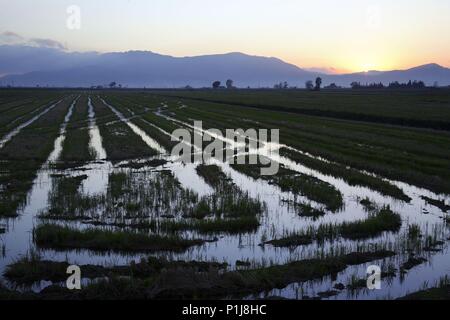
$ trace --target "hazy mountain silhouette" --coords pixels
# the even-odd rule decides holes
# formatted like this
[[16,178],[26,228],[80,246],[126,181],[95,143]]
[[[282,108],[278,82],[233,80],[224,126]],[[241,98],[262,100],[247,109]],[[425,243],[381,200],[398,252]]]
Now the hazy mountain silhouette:
[[376,70],[365,72],[356,73],[334,76],[329,76],[327,80],[331,81],[335,78],[337,83],[349,84],[353,81],[360,82],[361,84],[377,82],[376,83],[381,82],[387,84],[394,81],[403,82],[407,82],[410,80],[419,80],[423,81],[428,85],[432,85],[437,81],[441,85],[450,85],[450,69],[446,68],[434,63],[432,63],[404,70],[384,71],[376,71]]
[[17,86],[79,86],[106,85],[113,81],[129,87],[180,87],[188,85],[195,87],[210,86],[213,81],[220,80],[223,84],[228,79],[233,79],[236,86],[271,87],[276,83],[286,81],[291,85],[303,87],[306,80],[313,80],[318,74],[322,77],[324,85],[334,82],[339,85],[348,86],[352,81],[367,82],[386,82],[395,81],[422,80],[431,85],[437,80],[441,85],[450,85],[450,70],[435,64],[426,65],[402,71],[398,71],[358,73],[341,75],[327,75],[305,70],[276,58],[253,56],[240,53],[233,53],[187,57],[174,57],[146,51],[136,51],[109,53],[85,52],[87,53],[69,52],[58,49],[27,46],[18,46],[2,45],[0,49],[0,74],[6,74],[0,81],[2,85],[11,84]]

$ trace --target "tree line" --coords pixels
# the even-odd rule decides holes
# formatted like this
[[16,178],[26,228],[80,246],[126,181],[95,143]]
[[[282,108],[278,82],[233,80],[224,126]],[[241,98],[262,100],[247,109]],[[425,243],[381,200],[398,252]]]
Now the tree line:
[[362,84],[359,82],[352,82],[351,84],[351,88],[354,89],[382,89],[386,88],[393,89],[417,89],[426,88],[425,82],[421,81],[415,81],[417,80],[411,81],[411,80],[406,83],[400,83],[397,81],[389,83],[390,84],[386,86],[382,83],[376,83]]
[[[421,81],[411,80],[405,83],[401,83],[397,81],[389,83],[386,87],[382,82],[376,83],[370,83],[362,84],[359,82],[352,82],[350,85],[352,89],[382,89],[386,88],[393,89],[417,89],[426,88],[425,82]],[[315,81],[309,80],[305,82],[305,88],[310,91],[320,91],[322,88],[322,78],[318,76]],[[233,84],[233,80],[230,79],[226,81],[225,86],[222,86],[220,81],[215,81],[211,84],[213,89],[236,89]],[[278,90],[287,89],[297,89],[297,87],[291,87],[287,81],[283,81],[275,84],[273,88]],[[330,85],[323,87],[323,89],[342,89],[342,87],[335,84],[336,83],[331,83]],[[438,87],[436,82],[433,87]]]

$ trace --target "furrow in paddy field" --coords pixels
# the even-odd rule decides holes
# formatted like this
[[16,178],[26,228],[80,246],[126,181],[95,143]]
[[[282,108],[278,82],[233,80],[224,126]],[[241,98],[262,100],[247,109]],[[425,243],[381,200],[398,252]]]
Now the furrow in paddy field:
[[0,159],[2,159],[2,168],[4,175],[1,176],[0,182],[2,186],[0,197],[0,216],[12,217],[17,215],[17,210],[24,205],[29,191],[37,174],[37,171],[46,160],[53,157],[52,149],[54,148],[61,128],[54,124],[63,122],[67,112],[70,108],[68,99],[65,100],[49,110],[32,124],[27,128],[19,133],[0,150]]
[[107,157],[110,160],[117,161],[129,159],[135,159],[149,157],[157,155],[157,151],[148,144],[149,140],[146,141],[132,130],[129,124],[125,120],[120,118],[111,108],[102,102],[99,98],[96,97],[90,101],[93,105],[97,118],[97,125],[99,128],[102,139],[102,144],[106,151]]
[[[37,108],[36,108],[29,112],[20,116],[19,116],[6,124],[5,125],[3,130],[2,131],[8,130],[12,128],[18,123],[24,122],[32,117],[34,114],[39,112],[47,106],[45,105]],[[2,119],[3,118],[5,122],[8,121],[8,116],[12,116],[11,115],[5,116],[2,115]]]
[[171,150],[177,143],[174,137],[174,139],[172,139],[173,135],[169,132],[159,127],[145,118],[141,118],[135,120],[136,125],[138,125],[157,141],[167,150]]
[[59,135],[55,141],[54,146],[54,148],[47,160],[48,163],[51,164],[55,163],[60,157],[63,147],[65,139],[66,139],[67,127],[72,117],[74,110],[75,107],[79,98],[79,96],[75,98],[75,99],[71,104],[66,115],[65,116],[64,120],[60,127]]
[[[138,110],[139,108],[134,105],[125,104],[122,100],[115,99],[115,108],[129,115],[128,121],[134,124],[146,132],[146,134],[155,140],[160,144],[161,153],[165,153],[173,148],[178,143],[172,140],[172,132],[181,127],[171,122],[165,120],[148,111]],[[167,149],[163,151],[162,149]]]
[[74,109],[71,121],[68,123],[64,141],[63,143],[61,155],[56,164],[59,169],[80,166],[96,158],[95,151],[90,146],[90,139],[89,124],[88,101],[87,97],[84,95],[78,99]]
[[0,97],[0,114],[6,111],[8,111],[17,107],[19,107],[24,104],[31,102],[32,98],[31,100],[30,97],[26,97],[18,98],[11,97],[8,99],[1,99]]
[[131,122],[120,112],[114,107],[106,102],[105,100],[101,99],[104,105],[105,105],[113,111],[119,119],[128,125],[136,135],[138,135],[148,146],[150,148],[155,151],[160,153],[164,153],[165,151],[154,139],[149,136],[140,128]]
[[102,141],[98,127],[96,121],[96,116],[93,104],[92,103],[91,96],[88,99],[89,126],[90,144],[90,148],[93,152],[96,160],[106,159],[106,152],[102,145]]
[[7,134],[1,139],[0,140],[0,149],[1,149],[15,136],[23,129],[29,126],[44,115],[54,108],[63,101],[61,100],[46,108],[41,112],[27,121],[23,123],[18,126],[13,130]]
[[33,99],[29,98],[24,98],[26,99],[22,99],[10,101],[1,102],[0,105],[0,114],[4,114],[14,110],[14,109],[23,107],[25,105],[29,104],[33,102]]
[[2,90],[0,93],[0,113],[3,113],[5,111],[9,111],[15,108],[19,108],[23,105],[28,103],[37,102],[42,102],[46,100],[50,101],[55,100],[62,97],[64,95],[56,91],[47,91],[25,90],[19,90],[15,92]]
[[23,116],[40,106],[44,106],[52,101],[55,101],[61,99],[61,94],[55,93],[45,93],[39,94],[35,92],[27,97],[22,97],[14,98],[10,101],[0,104],[0,115],[4,118],[9,118],[15,116]]
[[0,135],[3,136],[4,132],[10,129],[17,123],[23,122],[32,117],[33,114],[46,107],[46,105],[52,101],[51,99],[46,100],[40,100],[38,101],[28,100],[22,103],[20,100],[17,104],[19,104],[13,108],[10,108],[6,110],[2,110],[0,105],[0,124],[1,128],[0,131]]

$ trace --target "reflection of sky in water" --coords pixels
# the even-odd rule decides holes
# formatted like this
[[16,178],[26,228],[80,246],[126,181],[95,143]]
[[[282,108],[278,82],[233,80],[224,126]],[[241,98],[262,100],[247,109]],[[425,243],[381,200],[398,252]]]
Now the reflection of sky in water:
[[[418,223],[424,232],[433,233],[434,227],[443,235],[447,230],[443,226],[442,213],[438,208],[428,205],[420,196],[450,200],[450,198],[437,195],[429,191],[399,182],[392,182],[403,190],[412,200],[409,204],[382,195],[367,188],[350,186],[341,179],[327,176],[298,164],[284,157],[270,154],[271,158],[293,170],[314,176],[333,185],[343,193],[344,207],[340,212],[327,214],[319,219],[300,218],[282,199],[294,199],[294,195],[282,191],[277,187],[260,180],[256,181],[234,170],[226,163],[210,160],[222,168],[242,190],[266,203],[267,209],[261,218],[261,226],[256,233],[237,236],[221,235],[218,241],[189,249],[183,253],[160,253],[155,255],[166,256],[178,259],[228,261],[233,269],[236,260],[249,260],[256,264],[267,265],[273,263],[278,264],[293,260],[314,257],[319,251],[342,250],[349,252],[356,250],[358,246],[364,244],[368,247],[375,243],[383,244],[392,243],[396,246],[401,246],[403,240],[399,236],[406,233],[408,223]],[[259,246],[263,238],[268,240],[282,236],[286,233],[325,223],[337,223],[366,218],[367,214],[359,203],[358,198],[368,197],[379,205],[390,205],[393,210],[401,214],[403,221],[402,228],[398,234],[384,233],[381,237],[364,241],[354,241],[340,240],[320,245],[316,243],[291,249],[275,248],[269,245]],[[18,218],[7,221],[7,233],[0,236],[1,241],[5,246],[7,256],[0,258],[0,270],[28,251],[32,242],[31,230],[38,221],[33,217],[47,207],[48,194],[51,189],[51,181],[50,174],[55,173],[44,165],[37,177],[25,208]],[[450,250],[445,246],[443,251],[427,257],[429,261],[412,269],[403,278],[397,277],[389,282],[383,281],[382,291],[361,290],[351,296],[349,289],[330,299],[346,299],[351,298],[364,299],[396,297],[422,289],[424,283],[432,285],[444,276],[450,274]],[[81,171],[71,170],[70,175],[86,174],[88,178],[82,183],[82,192],[93,195],[105,192],[108,184],[108,176],[113,167],[111,163],[102,161],[106,156],[98,129],[95,123],[95,112],[89,98],[89,127],[91,140],[90,145],[96,152],[98,160],[83,167]],[[364,279],[367,266],[376,262],[364,265],[353,266],[338,274],[337,279],[324,278],[320,281],[312,281],[301,284],[292,284],[281,290],[274,290],[265,294],[293,298],[304,295],[315,296],[318,292],[330,290],[337,281],[347,285],[354,274]],[[144,254],[128,255],[109,253],[97,253],[86,250],[78,250],[59,252],[52,250],[43,250],[43,258],[80,264],[125,264],[140,258]],[[183,187],[193,189],[201,196],[210,194],[214,191],[195,172],[196,164],[187,164],[176,162],[170,162],[162,167],[172,171]],[[137,126],[127,122],[131,129],[142,138],[151,147],[167,155],[166,150]],[[70,117],[71,108],[61,128],[61,134],[55,142],[55,149],[48,159],[52,161],[58,159],[64,137],[65,126]],[[388,259],[397,267],[408,257],[399,255]],[[125,116],[113,106],[108,105],[119,118],[125,120]],[[176,119],[177,123],[187,127],[193,127],[189,124]],[[72,223],[81,228],[86,228],[86,224]],[[185,236],[200,236],[190,232],[185,232]],[[266,149],[261,149],[260,154],[269,155]],[[315,207],[320,207],[318,203],[310,202]],[[153,124],[151,124],[162,132],[166,132]],[[308,200],[301,196],[296,200]],[[425,208],[430,214],[423,214]],[[167,116],[166,120],[175,120]]]

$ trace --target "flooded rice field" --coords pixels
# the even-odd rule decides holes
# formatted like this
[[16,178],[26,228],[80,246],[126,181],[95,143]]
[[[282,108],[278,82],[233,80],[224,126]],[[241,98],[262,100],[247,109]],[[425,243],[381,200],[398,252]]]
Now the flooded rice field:
[[[30,183],[20,201],[6,186],[18,179],[13,171],[22,168],[10,164],[19,161],[12,158],[4,160],[8,165],[1,175],[2,210],[11,202],[16,214],[0,215],[0,271],[3,285],[10,290],[39,293],[54,285],[64,285],[64,278],[35,271],[45,269],[37,263],[57,262],[80,265],[82,276],[85,265],[107,268],[142,265],[150,257],[166,263],[209,263],[214,270],[202,271],[208,275],[198,282],[198,270],[169,269],[160,277],[189,278],[180,281],[203,283],[199,288],[206,291],[217,286],[225,289],[216,296],[224,298],[256,299],[274,297],[293,299],[394,299],[442,283],[450,273],[449,229],[450,195],[436,193],[424,188],[326,160],[283,141],[262,143],[256,148],[223,137],[216,132],[195,128],[192,120],[203,120],[181,116],[196,102],[178,103],[165,101],[137,103],[95,94],[82,93],[65,97],[44,109],[0,139],[0,152],[41,118],[52,116],[62,120],[54,130],[51,150],[29,178]],[[225,143],[225,150],[243,147],[244,151],[222,161],[215,158],[191,163],[182,161],[170,151],[175,142],[172,131],[181,127],[195,134],[204,134]],[[231,158],[256,154],[279,164],[281,170],[274,176],[261,176],[258,165],[230,164]],[[151,297],[175,298],[177,287],[165,279],[155,284]],[[76,151],[69,165],[62,158],[66,148],[84,134],[88,142],[84,150]],[[367,267],[380,266],[382,273],[380,289],[367,289]],[[24,262],[33,265],[36,276],[27,282],[23,279]],[[89,286],[105,276],[84,276],[83,285]],[[194,154],[202,151],[188,143]],[[238,274],[244,278],[230,284]],[[75,157],[85,153],[85,159]],[[55,114],[61,108],[64,114]],[[74,129],[77,135],[68,135]]]

